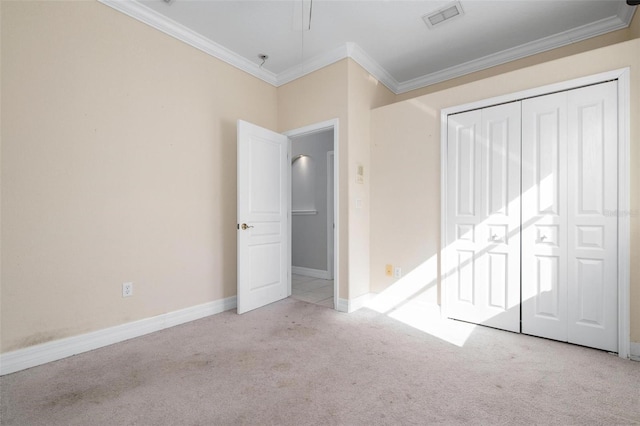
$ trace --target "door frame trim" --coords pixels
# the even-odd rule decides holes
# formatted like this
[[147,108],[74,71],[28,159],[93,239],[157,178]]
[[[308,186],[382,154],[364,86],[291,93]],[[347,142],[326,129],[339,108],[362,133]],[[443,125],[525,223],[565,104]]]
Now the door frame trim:
[[[335,208],[331,216],[327,215],[327,241],[332,243],[327,245],[327,261],[329,278],[333,280],[335,277],[334,265],[335,259],[334,253],[335,249],[334,247],[335,239],[334,230],[335,216]],[[331,182],[327,182],[327,204],[331,199],[332,205],[336,202],[334,196],[336,188],[334,180],[335,173],[331,174]],[[327,159],[326,157],[327,168],[329,171],[329,165],[334,172],[335,172],[335,145],[332,151],[327,152]]]
[[442,109],[440,116],[440,171],[441,187],[440,196],[441,212],[440,245],[440,277],[441,315],[447,318],[447,309],[446,292],[443,287],[446,283],[447,274],[445,269],[446,261],[445,257],[446,249],[445,244],[447,211],[446,207],[447,187],[447,165],[448,115],[500,104],[572,89],[617,79],[618,109],[618,277],[618,357],[628,359],[630,355],[630,198],[630,67],[619,69],[521,91]]
[[[340,239],[339,200],[339,167],[340,163],[339,158],[339,118],[333,119],[286,131],[281,133],[289,138],[290,150],[291,152],[291,139],[302,136],[321,132],[333,129],[334,174],[333,178],[334,188],[334,221],[335,225],[333,251],[334,309],[338,310],[339,290],[339,275],[340,267],[339,244]],[[289,273],[289,279],[288,290],[290,296],[291,294],[291,273]],[[292,232],[290,228],[289,237],[291,241]],[[292,220],[289,220],[289,226],[291,227]],[[290,212],[292,207],[289,207]]]

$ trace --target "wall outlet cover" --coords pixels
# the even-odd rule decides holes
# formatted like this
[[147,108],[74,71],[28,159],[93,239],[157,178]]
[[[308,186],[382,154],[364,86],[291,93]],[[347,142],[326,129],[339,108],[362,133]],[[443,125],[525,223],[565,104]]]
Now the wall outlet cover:
[[393,266],[389,264],[388,263],[385,267],[385,275],[390,277],[393,276]]

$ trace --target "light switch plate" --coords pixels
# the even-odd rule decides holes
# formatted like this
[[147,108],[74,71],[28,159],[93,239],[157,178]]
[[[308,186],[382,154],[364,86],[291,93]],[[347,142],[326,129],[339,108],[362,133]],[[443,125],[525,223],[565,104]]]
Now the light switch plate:
[[356,173],[356,183],[360,184],[364,184],[364,167],[362,164],[358,164],[357,166]]

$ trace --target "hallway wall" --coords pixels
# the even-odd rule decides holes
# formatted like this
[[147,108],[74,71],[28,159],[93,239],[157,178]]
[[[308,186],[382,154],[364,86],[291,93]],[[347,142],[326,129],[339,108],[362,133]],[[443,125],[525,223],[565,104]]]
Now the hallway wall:
[[[333,212],[328,212],[327,197],[328,191],[327,184],[328,178],[327,153],[333,150],[333,130],[308,135],[293,138],[291,157],[294,161],[298,155],[305,155],[292,164],[292,266],[295,267],[328,272],[327,251],[328,238],[327,233],[327,218],[333,216]],[[316,214],[300,214],[299,209],[314,209]]]

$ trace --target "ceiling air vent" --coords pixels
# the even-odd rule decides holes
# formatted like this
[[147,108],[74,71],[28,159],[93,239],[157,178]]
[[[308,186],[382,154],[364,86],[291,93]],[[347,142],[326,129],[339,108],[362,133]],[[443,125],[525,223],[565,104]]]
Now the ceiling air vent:
[[456,1],[457,2],[452,3],[445,7],[431,13],[427,14],[422,17],[424,21],[429,28],[432,28],[452,19],[460,16],[464,14],[463,10],[460,3]]

